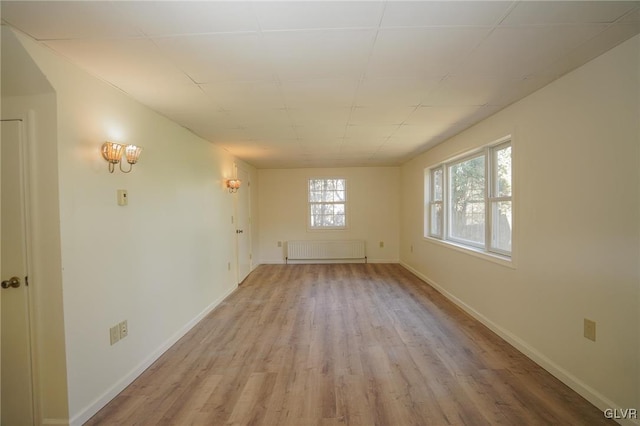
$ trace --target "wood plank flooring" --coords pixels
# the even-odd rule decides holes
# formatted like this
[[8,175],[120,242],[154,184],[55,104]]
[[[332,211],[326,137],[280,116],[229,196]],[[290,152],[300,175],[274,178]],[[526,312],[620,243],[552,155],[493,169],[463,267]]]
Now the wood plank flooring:
[[341,264],[333,265],[260,265],[239,288],[137,379],[89,421],[87,425],[274,425],[311,426],[362,425],[587,425],[610,424],[596,408],[398,264]]

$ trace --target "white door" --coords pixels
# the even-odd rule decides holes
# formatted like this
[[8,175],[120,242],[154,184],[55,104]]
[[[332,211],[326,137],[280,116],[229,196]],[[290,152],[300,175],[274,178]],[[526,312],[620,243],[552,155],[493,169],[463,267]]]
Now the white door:
[[23,174],[23,122],[16,120],[3,120],[0,124],[1,128],[0,149],[0,276],[2,280],[0,314],[0,359],[1,363],[0,412],[2,426],[17,425],[33,425],[30,336],[29,331],[29,313],[26,250],[25,213],[25,198]]
[[241,283],[247,276],[251,269],[251,239],[250,206],[250,189],[249,172],[240,168],[236,168],[236,176],[242,183],[236,194],[236,225],[237,247],[237,267],[238,283]]

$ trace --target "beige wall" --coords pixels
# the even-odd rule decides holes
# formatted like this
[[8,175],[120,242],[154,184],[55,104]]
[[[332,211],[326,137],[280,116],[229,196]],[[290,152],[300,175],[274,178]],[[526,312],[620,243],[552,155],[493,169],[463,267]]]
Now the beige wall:
[[[271,169],[259,170],[259,215],[260,237],[259,251],[261,263],[283,263],[285,257],[284,242],[291,240],[306,240],[359,239],[366,240],[366,252],[370,262],[397,262],[399,258],[398,236],[399,232],[399,168],[391,167],[363,167],[357,168],[314,169]],[[314,177],[343,177],[347,179],[348,201],[348,229],[327,231],[307,230],[307,180]],[[277,246],[278,240],[284,243],[282,248]],[[384,242],[384,248],[379,247],[380,240]]]
[[[636,408],[640,406],[639,378],[640,208],[639,70],[640,35],[402,166],[401,260],[405,264],[538,362],[602,408]],[[513,135],[515,265],[507,267],[423,239],[423,191],[424,169],[463,151],[488,143],[509,134]],[[583,338],[583,318],[597,321],[597,342]]]
[[[57,102],[57,153],[61,255],[69,416],[72,424],[80,424],[121,390],[170,345],[235,288],[235,233],[230,219],[233,214],[233,198],[224,187],[225,179],[232,176],[235,158],[76,68],[29,39],[19,35],[20,40],[55,89]],[[98,153],[104,140],[139,144],[145,148],[132,174],[108,173],[106,163]],[[130,335],[115,345],[109,345],[109,327],[127,319]],[[128,189],[129,205],[122,208],[115,203],[117,189]],[[255,177],[255,169],[245,164],[246,169]],[[65,419],[51,419],[51,423]]]

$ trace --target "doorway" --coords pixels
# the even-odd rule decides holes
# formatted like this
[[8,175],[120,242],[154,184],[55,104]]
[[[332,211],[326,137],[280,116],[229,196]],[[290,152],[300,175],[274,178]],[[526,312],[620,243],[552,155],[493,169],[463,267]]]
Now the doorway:
[[26,163],[24,121],[20,119],[0,120],[1,131],[0,148],[0,274],[2,281],[0,292],[0,425],[30,425],[34,423],[30,314],[30,299],[28,283],[27,216],[25,169]]

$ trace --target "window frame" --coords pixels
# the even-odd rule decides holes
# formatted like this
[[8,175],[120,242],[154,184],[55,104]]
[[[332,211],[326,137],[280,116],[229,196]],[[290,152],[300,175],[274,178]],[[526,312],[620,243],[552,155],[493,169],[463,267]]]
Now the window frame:
[[[310,231],[334,231],[347,230],[349,223],[349,211],[348,207],[349,201],[348,179],[341,176],[335,177],[308,177],[306,181],[307,189],[307,229]],[[332,205],[337,204],[344,204],[344,226],[312,226],[312,219],[313,205],[324,205],[328,204]],[[319,181],[327,181],[332,180],[336,181],[341,180],[344,182],[344,200],[340,201],[311,201],[311,181]]]
[[[464,251],[469,251],[511,262],[514,256],[514,209],[513,196],[514,192],[513,141],[512,136],[510,135],[477,149],[468,151],[439,163],[425,169],[425,188],[424,237],[429,240],[434,241],[458,248]],[[457,165],[479,157],[484,157],[484,239],[481,243],[453,236],[451,230],[452,221],[451,184],[451,168]],[[511,251],[496,246],[497,234],[494,229],[493,216],[493,211],[495,203],[509,202],[511,206]],[[497,182],[498,171],[497,162],[497,152],[510,146],[511,157],[510,170],[510,191],[508,195],[498,193]],[[434,191],[434,176],[437,171],[442,171],[442,213],[439,218],[440,234],[432,232],[433,220],[433,207],[438,204],[438,200],[433,198]]]
[[[429,198],[427,216],[427,227],[429,236],[441,239],[444,237],[444,217],[445,213],[444,208],[444,200],[447,196],[446,186],[444,183],[444,165],[442,164],[433,168],[429,169],[429,194],[435,194],[435,179],[434,175],[438,172],[441,172],[441,179],[442,193],[439,199],[435,200],[430,195]],[[437,225],[440,232],[436,233],[432,232],[433,229],[431,217],[433,213],[433,209],[438,206],[440,206],[440,211],[441,213]]]

